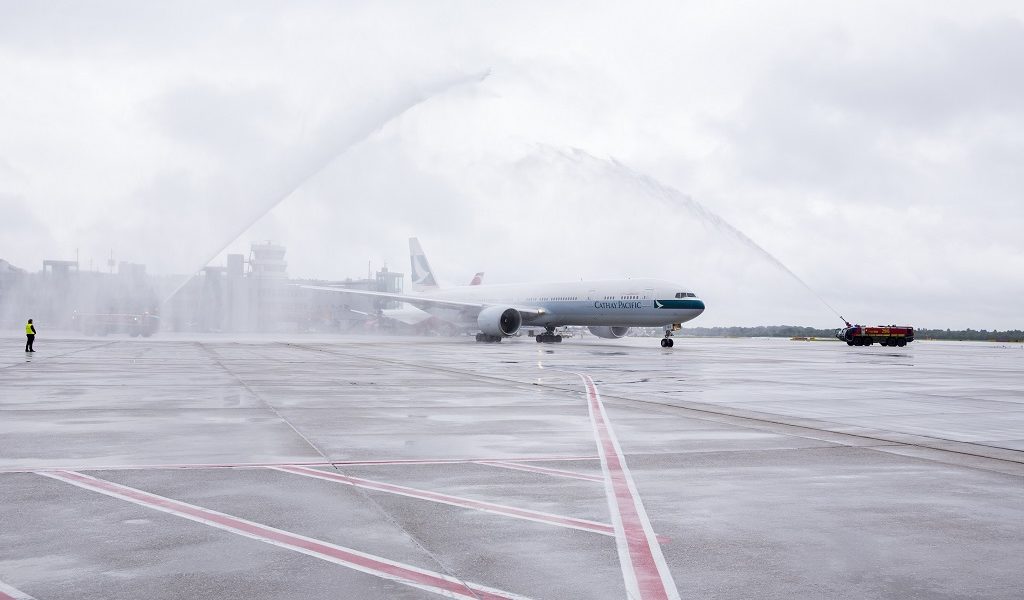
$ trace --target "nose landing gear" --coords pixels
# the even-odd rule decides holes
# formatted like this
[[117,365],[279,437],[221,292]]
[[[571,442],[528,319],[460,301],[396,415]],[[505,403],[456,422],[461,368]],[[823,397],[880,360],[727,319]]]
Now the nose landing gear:
[[665,333],[665,337],[661,339],[661,347],[666,348],[670,348],[674,346],[674,341],[671,336],[672,336],[672,330],[666,329]]

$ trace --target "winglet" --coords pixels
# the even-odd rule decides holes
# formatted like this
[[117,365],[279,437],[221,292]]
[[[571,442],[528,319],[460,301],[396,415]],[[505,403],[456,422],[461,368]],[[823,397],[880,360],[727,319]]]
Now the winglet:
[[483,280],[484,272],[477,272],[472,279],[469,285],[474,286],[481,285]]
[[417,238],[413,237],[409,239],[411,270],[412,286],[414,291],[424,291],[435,290],[439,288],[431,268],[427,259]]

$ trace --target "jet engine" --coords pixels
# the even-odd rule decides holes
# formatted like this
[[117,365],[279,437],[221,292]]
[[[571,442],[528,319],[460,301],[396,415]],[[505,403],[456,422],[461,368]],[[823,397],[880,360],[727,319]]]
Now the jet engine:
[[602,327],[588,327],[589,331],[594,335],[601,338],[610,339],[617,339],[626,335],[630,328],[625,326],[611,326],[613,327],[604,326]]
[[510,307],[493,306],[483,309],[478,316],[478,325],[482,332],[489,335],[501,337],[512,336],[518,332],[522,323],[522,316],[519,311]]

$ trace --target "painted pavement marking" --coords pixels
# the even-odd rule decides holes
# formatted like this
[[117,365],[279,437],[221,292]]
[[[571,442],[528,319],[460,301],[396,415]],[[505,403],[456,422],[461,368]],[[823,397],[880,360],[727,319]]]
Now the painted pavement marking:
[[614,536],[614,529],[609,524],[514,507],[398,485],[297,466],[268,467],[275,470],[383,492],[465,508],[557,526],[593,532],[610,536]]
[[316,466],[328,466],[332,463],[322,460],[317,461],[280,463],[276,462],[236,462],[214,463],[172,463],[158,464],[82,465],[8,467],[0,468],[0,473],[35,473],[73,471],[108,471],[131,470],[172,470],[203,469],[234,469],[261,468],[280,464]]
[[71,471],[56,472],[39,472],[40,475],[142,506],[160,511],[317,558],[385,579],[448,597],[464,600],[528,600],[523,596],[460,580],[450,576],[426,570],[348,548],[281,530],[243,519]]
[[36,600],[33,597],[1,581],[0,582],[0,600]]
[[604,477],[575,472],[566,470],[543,467],[504,460],[482,460],[475,463],[478,464],[503,468],[514,470],[538,473],[554,476],[598,482],[604,482]]
[[679,594],[637,490],[595,384],[590,376],[576,373],[583,381],[587,392],[589,412],[605,478],[605,489],[615,531],[616,543],[628,596],[644,600],[679,600]]
[[597,460],[597,456],[536,456],[447,459],[393,459],[371,460],[324,460],[304,462],[251,462],[197,463],[137,464],[107,465],[42,466],[0,467],[0,473],[35,473],[55,471],[92,471],[182,469],[230,469],[261,468],[279,466],[323,466],[340,465],[363,466],[386,465],[427,465],[479,463],[485,461],[541,462]]

